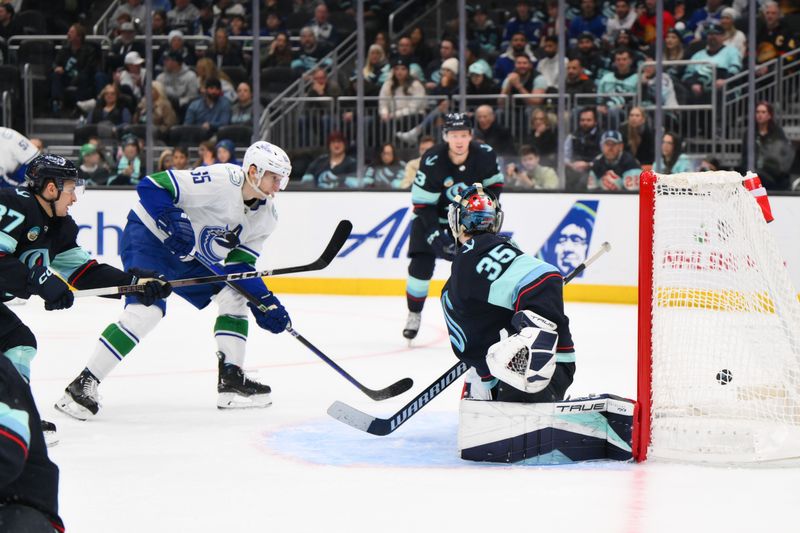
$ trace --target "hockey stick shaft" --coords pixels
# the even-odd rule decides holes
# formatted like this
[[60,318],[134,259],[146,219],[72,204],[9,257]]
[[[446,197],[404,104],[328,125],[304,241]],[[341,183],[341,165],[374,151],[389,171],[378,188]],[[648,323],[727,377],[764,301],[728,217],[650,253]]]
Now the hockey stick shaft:
[[[169,281],[173,288],[197,285],[245,280],[249,279],[320,270],[326,268],[339,252],[347,240],[352,229],[351,221],[341,220],[325,249],[318,259],[313,262],[304,265],[259,271],[237,273],[182,279]],[[122,295],[139,292],[144,289],[144,285],[136,284],[75,291],[73,295],[77,297]]]
[[[384,436],[393,432],[432,400],[467,371],[469,367],[463,361],[459,361],[434,382],[397,412],[385,420],[369,415],[342,402],[336,401],[328,408],[327,413],[334,418],[353,427],[377,436]],[[603,254],[611,250],[609,242],[604,242],[600,249],[582,263],[564,278],[564,284],[568,283]]]

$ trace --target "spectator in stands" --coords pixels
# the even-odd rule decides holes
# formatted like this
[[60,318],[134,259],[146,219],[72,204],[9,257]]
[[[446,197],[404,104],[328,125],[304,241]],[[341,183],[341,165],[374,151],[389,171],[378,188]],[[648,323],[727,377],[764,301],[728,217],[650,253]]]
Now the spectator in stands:
[[388,189],[398,189],[402,183],[406,163],[398,158],[394,146],[390,143],[385,143],[381,147],[375,157],[374,163],[366,169],[362,185],[365,188]]
[[178,30],[186,34],[194,34],[196,21],[199,16],[199,10],[192,4],[190,0],[174,0],[174,8],[167,13],[168,24],[171,30]]
[[163,65],[169,52],[176,53],[180,55],[183,65],[192,66],[196,64],[197,60],[193,46],[185,41],[183,33],[179,30],[173,30],[169,32],[167,41],[161,48],[161,55],[159,61],[161,65]]
[[532,16],[531,9],[527,0],[518,0],[515,6],[515,16],[510,19],[506,22],[502,41],[505,46],[513,40],[515,34],[520,33],[525,37],[526,43],[530,43],[531,47],[535,49],[538,46],[541,35],[542,24]]
[[567,65],[567,58],[557,58],[558,46],[558,39],[555,37],[547,37],[542,40],[542,54],[535,68],[542,77],[542,83],[546,84],[544,88],[556,88],[558,84],[559,71]]
[[[668,30],[665,37],[663,53],[665,61],[680,61],[686,59],[683,42],[678,31],[673,28]],[[664,64],[664,71],[677,80],[682,79],[686,66]]]
[[172,160],[173,156],[173,152],[170,148],[165,148],[160,154],[157,163],[156,167],[159,172],[167,171],[168,170],[172,170],[173,165]]
[[368,96],[377,96],[383,83],[387,80],[391,73],[391,69],[387,61],[383,48],[376,44],[374,44],[369,47],[367,58],[364,65],[362,74],[364,81],[364,93]]
[[212,5],[206,0],[199,5],[199,12],[195,23],[196,33],[200,35],[211,36],[216,24],[216,19],[214,16]]
[[242,81],[237,87],[237,99],[231,107],[231,124],[238,124],[250,126],[253,122],[253,96],[251,87],[249,83]]
[[[317,66],[309,73],[308,77],[311,81],[305,96],[312,98],[329,97],[334,98],[338,98],[342,93],[340,86],[335,80],[329,79],[327,72],[323,67]],[[320,104],[321,107],[329,107],[329,104]],[[313,102],[308,105],[314,107]]]
[[706,26],[719,23],[724,6],[722,0],[707,0],[706,5],[695,10],[686,22],[686,30],[692,34],[694,34],[693,39],[696,41],[701,41],[707,30]]
[[102,186],[106,184],[110,175],[110,171],[108,167],[101,158],[96,146],[93,144],[88,143],[81,146],[79,153],[80,155],[79,177],[84,180],[87,186]]
[[242,16],[245,14],[245,9],[242,3],[231,0],[215,0],[213,4],[212,11],[214,19],[214,27],[228,27],[232,18],[237,15]]
[[166,11],[162,10],[157,10],[153,12],[152,19],[152,34],[154,35],[161,36],[168,35],[169,31],[167,19]]
[[782,15],[779,6],[775,1],[770,0],[763,3],[761,10],[763,18],[763,23],[760,23],[757,32],[757,45],[759,52],[759,63],[784,54],[800,47],[800,41],[795,33],[788,28],[782,19]]
[[684,83],[689,86],[695,103],[704,103],[710,101],[710,91],[715,88],[721,88],[724,84],[726,79],[740,72],[742,67],[741,58],[735,48],[723,45],[724,31],[719,24],[712,24],[707,26],[708,30],[706,48],[700,50],[691,57],[692,61],[712,62],[716,68],[716,87],[712,87],[713,79],[713,71],[708,65],[700,64],[691,64],[687,66],[683,78]]
[[567,64],[565,79],[565,91],[568,96],[573,97],[577,94],[587,94],[594,93],[596,89],[595,84],[586,73],[579,56],[575,56],[570,58]]
[[144,88],[146,72],[143,68],[144,60],[137,51],[131,51],[126,54],[124,61],[124,69],[119,72],[119,81],[120,89],[133,96],[134,102],[138,102],[143,96],[145,91]]
[[223,96],[222,91],[222,86],[219,80],[215,78],[210,78],[205,81],[203,95],[197,98],[189,104],[184,121],[184,125],[191,125],[202,126],[211,136],[219,127],[230,124],[231,109],[231,105],[228,99]]
[[556,121],[556,117],[546,112],[541,108],[537,108],[532,111],[530,122],[530,130],[524,133],[523,143],[531,146],[535,148],[538,154],[546,165],[554,165],[555,163],[558,141],[558,135],[555,127]]
[[215,144],[211,141],[202,141],[198,146],[197,150],[198,156],[198,160],[191,167],[199,167],[212,165],[217,163],[215,155]]
[[576,42],[579,35],[584,32],[589,32],[597,39],[601,39],[606,32],[606,19],[598,12],[596,0],[580,0],[580,15],[573,18],[569,25],[568,37],[572,42]]
[[201,88],[201,92],[206,80],[211,79],[217,79],[221,84],[223,94],[229,102],[235,101],[236,97],[235,89],[229,76],[223,71],[219,69],[214,61],[207,57],[198,60],[195,71]]
[[408,62],[404,57],[398,57],[392,61],[392,75],[383,85],[380,90],[379,113],[381,120],[385,122],[391,120],[400,121],[399,129],[404,130],[411,126],[415,126],[422,118],[426,107],[425,89],[420,81],[411,77]]
[[285,25],[276,11],[269,11],[266,15],[265,24],[261,31],[262,36],[274,37],[281,33],[287,32]]
[[489,105],[481,105],[476,109],[475,114],[476,123],[475,125],[474,136],[490,146],[500,155],[510,155],[515,153],[514,141],[509,130],[501,125],[496,119],[496,115],[494,109]]
[[639,184],[639,176],[642,171],[640,164],[630,153],[624,150],[624,144],[622,134],[614,129],[604,132],[601,138],[601,154],[594,159],[588,178],[587,189],[591,191],[596,190],[616,191],[629,190],[638,190]]
[[184,109],[193,100],[199,95],[199,83],[196,74],[187,66],[183,62],[183,56],[178,52],[173,50],[167,54],[164,64],[164,71],[155,79],[164,86],[167,97],[177,103],[180,109]]
[[397,188],[402,189],[409,189],[414,180],[420,165],[421,157],[424,153],[435,145],[434,137],[427,135],[420,137],[418,144],[418,151],[419,157],[411,160],[406,164],[402,181]]
[[614,70],[605,74],[598,82],[597,91],[600,96],[599,104],[597,109],[600,114],[607,117],[612,124],[619,124],[619,114],[623,112],[626,101],[632,100],[632,96],[613,96],[617,94],[625,94],[630,95],[638,92],[638,75],[633,69],[633,62],[631,53],[627,48],[614,51]]
[[543,24],[540,33],[541,37],[552,36],[557,36],[558,32],[559,22],[558,23],[559,13],[558,0],[546,0],[544,12],[542,19]]
[[723,40],[723,44],[735,48],[739,53],[740,57],[744,58],[747,50],[747,39],[743,32],[735,27],[735,21],[738,15],[735,9],[728,7],[723,9],[720,19],[720,24],[724,31]]
[[122,154],[118,161],[117,170],[117,174],[108,180],[108,185],[119,186],[124,186],[137,185],[143,175],[142,162],[140,156],[140,148],[138,139],[133,135],[126,135],[122,141]]
[[144,21],[147,15],[146,8],[142,0],[127,0],[116,8],[112,16],[112,20],[116,21],[121,14],[127,14],[131,17],[131,21],[135,21],[137,20]]
[[495,78],[502,84],[506,78],[516,67],[516,58],[521,55],[528,57],[532,65],[536,60],[533,49],[527,39],[524,33],[520,32],[516,32],[511,37],[510,43],[506,51],[499,56],[495,62]]
[[332,47],[334,47],[339,43],[340,39],[339,35],[335,27],[329,22],[329,10],[327,6],[324,2],[320,2],[314,9],[314,16],[308,23],[307,27],[311,28],[314,33],[316,38],[319,42],[323,42]]
[[681,139],[676,133],[666,132],[662,139],[661,160],[656,166],[656,171],[660,173],[669,174],[685,172],[690,172],[694,169],[688,157],[684,154]]
[[[512,96],[515,95],[523,95],[544,94],[545,90],[545,86],[534,86],[535,74],[531,60],[527,55],[523,54],[516,57],[514,71],[508,74],[501,86],[501,94]],[[539,105],[541,102],[539,98],[513,99],[516,108],[525,104],[535,105]]]
[[393,57],[402,57],[408,63],[411,76],[423,82],[425,81],[425,73],[423,70],[419,59],[414,55],[413,44],[409,36],[403,36],[398,39],[395,53]]
[[177,146],[172,149],[172,170],[185,170],[189,169],[189,152],[188,147],[184,146]]
[[655,135],[643,108],[639,107],[632,107],[629,112],[627,122],[623,123],[621,128],[625,145],[625,149],[629,152],[644,166],[651,167],[655,158]]
[[[499,87],[492,77],[492,73],[491,69],[486,62],[478,61],[469,66],[468,73],[467,95],[497,95],[500,91]],[[492,106],[496,105],[496,98],[487,98],[483,99],[472,99],[468,102],[473,105],[487,105]]]
[[468,28],[469,34],[469,39],[477,41],[479,45],[481,53],[490,58],[496,57],[499,52],[500,44],[500,32],[494,22],[489,16],[488,9],[480,4],[474,8],[472,20]]
[[615,12],[614,16],[608,19],[606,25],[606,31],[602,39],[607,43],[613,43],[616,39],[617,33],[621,30],[631,30],[639,14],[631,7],[631,0],[616,0],[615,4]]
[[303,27],[300,32],[300,54],[291,62],[291,67],[296,70],[303,72],[311,69],[330,52],[331,48],[326,43],[318,41],[313,29],[309,27]]
[[294,54],[291,48],[289,38],[287,33],[283,32],[277,34],[274,39],[270,44],[268,53],[262,60],[262,68],[283,67],[291,67],[294,59]]
[[[632,33],[639,41],[650,45],[655,43],[656,31],[656,0],[645,0],[644,5],[639,11],[639,15],[635,23],[632,28]],[[665,32],[671,28],[675,27],[675,19],[672,13],[665,9],[663,13],[663,27]]]
[[588,32],[584,32],[579,35],[577,42],[577,47],[571,51],[570,57],[579,58],[582,65],[586,73],[591,80],[596,83],[607,71],[607,62],[602,52],[598,49],[594,35]]
[[378,31],[375,35],[374,39],[372,44],[376,44],[382,48],[386,57],[390,56],[392,49],[389,37],[386,31]]
[[214,32],[214,42],[206,52],[206,57],[211,58],[218,67],[227,66],[243,66],[244,62],[241,47],[236,43],[229,40],[228,31],[225,27],[218,27]]
[[515,189],[555,189],[559,187],[558,178],[554,169],[550,167],[540,165],[540,155],[535,147],[528,145],[523,145],[519,151],[519,156],[520,160],[519,164],[515,163],[509,163],[506,167],[506,179],[505,183],[507,187]]
[[434,60],[434,54],[432,49],[428,45],[426,41],[424,32],[421,26],[415,26],[408,32],[408,38],[410,39],[412,50],[412,55],[418,59],[420,63],[426,65]]
[[[756,106],[755,123],[756,127],[755,144],[755,170],[747,167],[747,149],[742,149],[741,171],[753,170],[758,174],[765,188],[772,190],[788,190],[790,186],[790,171],[795,155],[795,150],[782,128],[775,120],[775,113],[772,104],[762,100]],[[747,146],[747,135],[745,134],[743,146]]]
[[14,20],[15,12],[13,4],[9,3],[2,3],[0,6],[0,38],[1,38],[7,41],[12,36],[20,34],[21,30],[18,25]]
[[325,189],[344,187],[355,188],[359,186],[359,180],[357,174],[357,164],[355,159],[347,154],[345,140],[341,132],[334,131],[329,134],[327,142],[328,153],[320,155],[310,164],[301,180],[301,185],[310,185]]
[[103,89],[98,97],[98,103],[95,107],[89,118],[89,123],[94,124],[109,123],[115,127],[117,127],[131,123],[131,114],[127,107],[123,106],[120,102],[119,93],[117,86],[113,84],[108,84]]
[[457,59],[457,45],[454,40],[446,37],[441,40],[439,48],[439,58],[432,61],[428,64],[425,72],[426,78],[425,86],[428,91],[433,90],[440,82],[442,75],[442,64],[450,59]]
[[139,102],[133,120],[137,124],[144,124],[151,122],[160,136],[164,138],[171,127],[178,123],[178,118],[167,96],[165,87],[162,83],[156,80],[151,85],[153,116],[152,121],[149,121],[147,115],[147,104],[146,99],[142,98]]
[[[244,16],[239,14],[234,14],[230,19],[228,28],[230,37],[246,37],[252,35],[250,31],[247,26]],[[262,36],[264,33],[262,30]]]
[[579,114],[579,128],[566,138],[564,153],[566,170],[567,190],[584,190],[593,159],[600,153],[600,137],[596,108],[588,107],[581,110]]
[[56,115],[60,112],[65,103],[71,104],[75,102],[91,98],[94,92],[94,81],[96,68],[98,64],[95,48],[85,43],[86,35],[84,28],[79,24],[72,24],[68,30],[66,40],[61,49],[56,55],[51,80],[51,94],[52,110]]
[[726,170],[719,160],[719,159],[713,156],[706,156],[701,162],[697,170],[702,172],[709,171],[713,171]]
[[458,79],[459,65],[459,60],[453,57],[442,62],[439,71],[439,81],[428,93],[435,96],[446,96],[450,97],[458,91],[459,87]]
[[426,114],[421,123],[407,131],[398,131],[395,135],[397,139],[409,144],[416,143],[419,136],[428,126],[436,121],[442,114],[447,113],[450,107],[452,97],[459,89],[458,79],[459,61],[454,58],[450,58],[442,63],[440,70],[440,82],[428,93],[432,96],[446,97],[446,99],[437,99],[435,107]]
[[617,33],[617,37],[613,45],[613,50],[619,50],[624,49],[630,51],[633,62],[632,70],[637,70],[639,64],[645,59],[645,55],[644,51],[653,48],[646,45],[642,45],[634,35],[629,30],[621,30]]
[[[655,85],[656,67],[653,57],[646,57],[646,62],[642,72],[641,84],[642,86],[642,94],[641,103],[648,109],[654,107],[656,99]],[[666,107],[677,107],[679,104],[673,79],[665,69],[662,78],[662,105]]]
[[237,165],[241,165],[241,162],[236,158],[235,149],[235,145],[233,141],[229,139],[221,139],[216,143],[215,149],[216,161],[219,163],[225,163]]

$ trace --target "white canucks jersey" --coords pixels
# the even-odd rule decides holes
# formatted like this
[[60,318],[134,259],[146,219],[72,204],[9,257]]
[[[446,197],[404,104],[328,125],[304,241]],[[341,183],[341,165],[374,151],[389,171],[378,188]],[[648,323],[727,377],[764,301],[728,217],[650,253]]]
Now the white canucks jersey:
[[[175,206],[183,210],[191,222],[196,240],[196,251],[206,259],[216,263],[223,262],[243,262],[253,265],[258,257],[264,241],[274,230],[277,224],[277,214],[273,198],[257,201],[251,206],[245,205],[242,198],[242,188],[245,178],[245,172],[240,166],[228,164],[216,164],[191,170],[178,170],[161,172],[145,177],[157,187],[170,193]],[[148,201],[147,193],[140,188],[140,201],[135,205],[134,211],[150,231],[162,241],[167,238],[167,234],[158,228],[155,222],[144,207]],[[232,250],[219,245],[214,239],[224,232],[234,230],[240,224],[242,228],[239,238],[241,244]]]
[[32,145],[28,139],[16,131],[8,128],[0,127],[0,178],[3,182],[0,186],[10,186],[15,187],[21,184],[23,180],[21,176],[14,180],[13,174],[21,165],[29,163],[39,153],[36,147]]

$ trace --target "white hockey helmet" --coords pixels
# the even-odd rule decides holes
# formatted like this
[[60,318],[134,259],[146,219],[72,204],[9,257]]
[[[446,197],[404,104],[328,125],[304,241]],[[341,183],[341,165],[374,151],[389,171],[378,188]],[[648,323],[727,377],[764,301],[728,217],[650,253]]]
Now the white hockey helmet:
[[[258,141],[250,146],[245,153],[242,166],[245,172],[246,177],[251,186],[257,190],[264,173],[268,171],[277,174],[280,178],[280,189],[284,190],[288,182],[291,171],[291,163],[289,158],[285,151],[279,147],[266,141]],[[250,180],[249,171],[251,165],[255,166],[257,170],[257,176],[254,182]]]

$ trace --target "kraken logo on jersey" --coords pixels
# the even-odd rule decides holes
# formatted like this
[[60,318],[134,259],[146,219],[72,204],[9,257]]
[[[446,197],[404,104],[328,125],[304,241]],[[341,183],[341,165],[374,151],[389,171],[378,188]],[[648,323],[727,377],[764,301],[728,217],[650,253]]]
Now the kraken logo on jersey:
[[455,201],[455,196],[460,196],[462,192],[466,190],[469,186],[465,183],[458,182],[460,183],[453,184],[453,179],[449,177],[445,180],[444,185],[448,187],[445,193],[446,197],[451,203]]
[[49,252],[47,248],[37,248],[33,249],[27,250],[21,254],[18,258],[20,262],[26,265],[30,268],[38,265],[45,266],[49,266],[50,263]]

